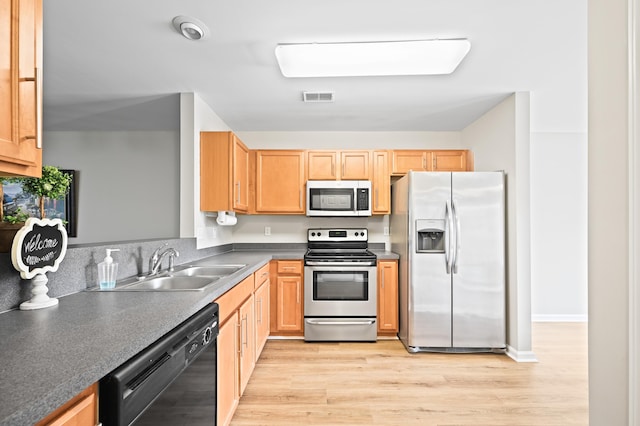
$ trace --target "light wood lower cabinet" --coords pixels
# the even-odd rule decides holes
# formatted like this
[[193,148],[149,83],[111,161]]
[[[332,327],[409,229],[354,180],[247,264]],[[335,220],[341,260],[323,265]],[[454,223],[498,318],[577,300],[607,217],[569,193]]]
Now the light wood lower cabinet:
[[97,388],[97,383],[87,388],[36,424],[36,426],[95,426],[98,420],[97,409]]
[[255,325],[254,302],[254,296],[252,293],[247,300],[242,304],[238,310],[239,320],[238,334],[239,340],[239,352],[240,374],[240,396],[243,394],[255,366]]
[[377,265],[378,287],[378,335],[395,335],[398,331],[398,262],[394,260],[380,260]]
[[217,425],[223,425],[229,424],[255,364],[253,329],[253,307],[254,275],[251,275],[215,301],[219,306],[219,318],[220,323],[217,347]]
[[238,344],[237,331],[239,323],[238,315],[234,313],[219,329],[219,333],[217,341],[217,425],[228,425],[239,402],[240,396],[238,379],[239,375],[239,368],[237,358],[239,342]]
[[276,260],[272,262],[271,314],[271,335],[290,336],[302,336],[304,332],[303,323],[303,260]]
[[269,320],[270,316],[270,281],[268,277],[268,268],[267,271],[267,278],[257,289],[254,294],[255,306],[255,360],[257,361],[260,355],[270,333],[270,324]]
[[257,361],[269,335],[270,313],[270,300],[269,295],[270,287],[269,264],[267,264],[214,301],[219,304],[219,316],[220,326],[217,344],[217,425],[228,425],[231,420],[254,369]]

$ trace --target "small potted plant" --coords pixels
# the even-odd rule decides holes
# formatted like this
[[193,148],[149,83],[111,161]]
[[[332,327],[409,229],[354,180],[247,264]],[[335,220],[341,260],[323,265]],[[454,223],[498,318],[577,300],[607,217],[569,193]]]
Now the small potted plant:
[[43,166],[42,171],[42,177],[36,178],[0,177],[0,196],[2,197],[3,203],[0,209],[0,252],[9,252],[16,233],[30,216],[27,212],[22,211],[19,206],[11,215],[4,211],[4,193],[2,189],[2,183],[20,183],[22,187],[22,191],[38,198],[40,218],[45,218],[46,215],[44,205],[46,199],[55,200],[63,198],[69,192],[72,176],[62,172],[56,166]]
[[43,166],[42,171],[42,176],[39,178],[22,178],[22,187],[24,192],[34,195],[39,199],[40,218],[45,218],[45,210],[44,205],[46,199],[55,200],[63,198],[69,191],[72,179],[71,175],[64,173],[54,166]]

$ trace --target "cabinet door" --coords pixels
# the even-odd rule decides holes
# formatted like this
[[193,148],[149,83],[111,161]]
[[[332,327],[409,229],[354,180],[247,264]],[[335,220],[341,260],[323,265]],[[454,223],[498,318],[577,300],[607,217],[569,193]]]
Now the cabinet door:
[[82,391],[57,409],[35,424],[35,426],[92,426],[97,424],[98,420],[97,400],[98,384],[95,383]]
[[240,348],[239,352],[240,374],[240,396],[244,391],[255,366],[255,329],[254,298],[253,293],[240,307],[238,311],[240,324],[239,331],[239,340]]
[[467,171],[467,151],[452,150],[450,151],[431,151],[432,159],[432,167],[433,171]]
[[337,161],[337,151],[307,151],[308,175],[308,180],[336,180],[338,176],[336,167]]
[[41,133],[42,119],[42,9],[41,0],[0,0],[0,94],[0,168],[0,175],[10,174],[15,175],[40,177],[42,165]]
[[392,152],[392,174],[397,175],[405,175],[409,170],[420,171],[426,171],[430,169],[430,164],[429,162],[430,156],[427,151],[413,150],[396,150]]
[[233,199],[233,207],[235,211],[241,211],[246,212],[249,207],[249,149],[233,134],[233,160],[234,168],[233,172],[234,176]]
[[228,425],[239,402],[240,393],[239,390],[239,377],[238,354],[239,348],[238,335],[239,323],[237,312],[230,316],[226,322],[219,329],[219,334],[217,340],[217,425]]
[[270,330],[270,319],[269,315],[270,307],[270,283],[268,279],[255,291],[255,315],[256,319],[255,326],[255,361],[257,361],[268,338]]
[[256,212],[269,214],[278,213],[285,213],[299,214],[305,212],[305,204],[304,189],[305,185],[304,160],[304,151],[276,150],[256,151]]
[[340,164],[340,180],[370,180],[370,151],[341,151],[340,155],[341,159]]
[[278,276],[276,284],[277,298],[276,326],[278,331],[292,332],[299,332],[303,331],[302,300],[303,295],[302,290],[302,280],[301,276]]
[[390,213],[390,181],[389,160],[388,151],[374,151],[373,153],[372,196],[372,214],[386,214]]
[[396,261],[379,261],[377,266],[378,284],[378,332],[386,333],[390,332],[394,333],[398,331],[398,274]]
[[205,211],[230,211],[247,212],[249,203],[249,149],[231,132],[201,132],[200,137],[200,210]]

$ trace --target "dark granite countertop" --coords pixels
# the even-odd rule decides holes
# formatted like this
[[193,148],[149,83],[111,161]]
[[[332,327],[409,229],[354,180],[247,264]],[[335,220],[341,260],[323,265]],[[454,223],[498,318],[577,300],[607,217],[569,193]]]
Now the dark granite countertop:
[[[60,298],[58,306],[32,311],[10,311],[0,315],[0,341],[2,345],[0,356],[0,425],[31,425],[104,376],[224,293],[272,259],[303,259],[304,251],[270,251],[235,251],[207,258],[189,264],[208,263],[244,263],[246,267],[203,291],[163,292],[116,292],[84,291]],[[394,253],[377,250],[378,259],[398,259]]]

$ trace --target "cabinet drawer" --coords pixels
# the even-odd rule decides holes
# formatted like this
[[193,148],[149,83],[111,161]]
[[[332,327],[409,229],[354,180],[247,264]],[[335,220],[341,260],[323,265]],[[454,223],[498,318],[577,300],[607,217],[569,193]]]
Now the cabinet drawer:
[[270,268],[269,267],[269,262],[259,269],[254,273],[255,281],[254,289],[257,289],[264,283],[269,279]]
[[219,304],[219,322],[220,324],[224,323],[227,318],[236,311],[241,304],[249,297],[253,294],[254,288],[254,275],[250,275],[237,285],[214,301]]
[[296,260],[287,260],[283,261],[277,261],[277,273],[281,275],[284,274],[294,275],[298,275],[302,274],[302,261]]

